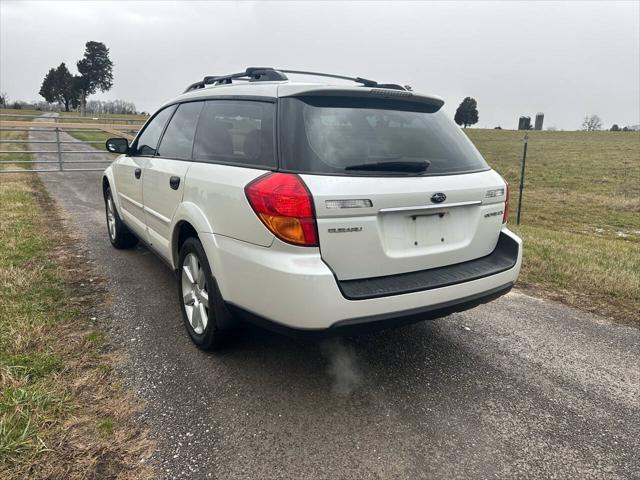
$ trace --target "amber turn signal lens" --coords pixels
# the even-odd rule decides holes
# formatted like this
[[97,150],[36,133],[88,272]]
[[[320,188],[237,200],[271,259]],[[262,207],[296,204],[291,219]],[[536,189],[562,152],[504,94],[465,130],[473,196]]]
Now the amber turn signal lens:
[[277,216],[274,216],[260,213],[259,217],[271,231],[277,235],[282,239],[295,244],[304,245],[305,241],[304,231],[300,222],[297,218]]

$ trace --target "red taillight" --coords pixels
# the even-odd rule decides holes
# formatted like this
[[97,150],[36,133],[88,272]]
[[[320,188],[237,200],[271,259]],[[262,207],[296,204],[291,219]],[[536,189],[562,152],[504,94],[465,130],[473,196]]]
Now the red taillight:
[[507,183],[505,179],[506,189],[506,193],[505,204],[502,223],[504,224],[507,223],[509,214],[510,193],[510,190],[508,182]]
[[258,216],[268,229],[279,238],[292,244],[304,246],[318,246],[317,230],[312,196],[303,181],[296,174],[274,173],[268,173],[249,183],[245,188],[245,194],[250,204]]

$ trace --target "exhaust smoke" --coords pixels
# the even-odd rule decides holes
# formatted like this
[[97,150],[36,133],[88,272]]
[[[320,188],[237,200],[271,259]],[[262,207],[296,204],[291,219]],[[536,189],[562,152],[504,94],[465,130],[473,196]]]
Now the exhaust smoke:
[[353,347],[346,344],[344,340],[340,338],[333,338],[323,342],[321,346],[322,353],[327,359],[329,363],[327,369],[327,373],[332,377],[332,389],[335,394],[343,396],[349,395],[362,385],[364,381],[362,370],[359,364],[356,353]]

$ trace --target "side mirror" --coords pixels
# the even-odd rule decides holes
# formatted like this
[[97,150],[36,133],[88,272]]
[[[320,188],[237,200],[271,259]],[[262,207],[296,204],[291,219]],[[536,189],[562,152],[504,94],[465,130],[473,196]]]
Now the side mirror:
[[124,138],[109,138],[106,142],[106,148],[109,152],[123,154],[127,152],[129,148],[128,140]]

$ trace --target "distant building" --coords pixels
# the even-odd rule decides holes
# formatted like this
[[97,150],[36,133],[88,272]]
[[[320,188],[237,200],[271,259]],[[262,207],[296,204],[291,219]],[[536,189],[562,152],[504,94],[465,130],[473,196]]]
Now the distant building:
[[543,128],[544,114],[541,112],[540,112],[536,114],[535,120],[535,124],[534,129],[537,130],[542,130]]
[[519,130],[529,130],[531,127],[531,118],[529,117],[522,116],[519,118],[518,129]]

